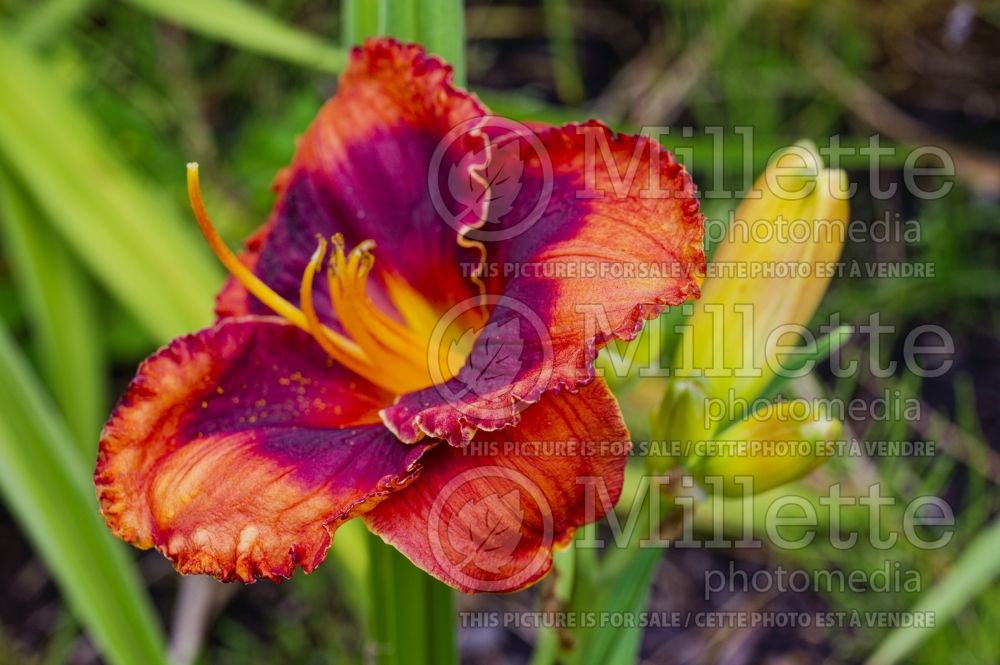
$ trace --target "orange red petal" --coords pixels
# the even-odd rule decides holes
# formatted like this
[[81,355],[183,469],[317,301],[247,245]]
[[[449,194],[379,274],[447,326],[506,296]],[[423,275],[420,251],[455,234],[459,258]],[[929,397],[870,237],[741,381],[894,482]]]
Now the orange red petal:
[[102,431],[95,481],[101,509],[111,529],[123,539],[141,548],[157,547],[183,573],[210,574],[224,580],[282,579],[291,575],[297,565],[310,572],[323,560],[337,524],[366,510],[413,480],[426,447],[401,444],[376,420],[375,413],[388,397],[382,390],[330,362],[305,333],[274,318],[227,319],[213,327],[176,340],[145,362]]
[[602,379],[575,393],[548,394],[525,413],[519,425],[499,432],[480,433],[468,447],[437,446],[426,455],[420,480],[389,498],[363,517],[369,528],[416,564],[445,583],[467,592],[519,590],[543,577],[551,567],[553,550],[568,543],[577,527],[601,518],[620,497],[629,439],[617,405]]
[[[479,292],[461,266],[479,261],[479,252],[458,244],[456,231],[441,221],[428,192],[428,167],[439,142],[453,126],[486,112],[475,96],[453,86],[451,67],[416,45],[405,45],[390,39],[377,39],[354,50],[336,91],[300,140],[292,164],[283,172],[280,195],[265,231],[253,237],[247,251],[257,275],[288,300],[295,301],[302,273],[316,245],[316,237],[342,233],[349,248],[369,239],[376,243],[371,297],[387,312],[401,316],[390,296],[387,280],[396,280],[427,300],[428,306],[446,309],[451,303]],[[231,280],[222,292],[217,309],[221,316],[269,312]],[[318,280],[316,301],[321,319],[330,324],[333,318],[324,283]],[[449,148],[442,169],[446,173],[465,153],[466,139]]]
[[492,310],[464,369],[446,383],[404,396],[381,415],[403,441],[416,441],[426,435],[459,444],[469,441],[478,429],[492,430],[517,422],[519,412],[549,390],[586,384],[594,375],[593,362],[599,348],[612,339],[633,339],[646,321],[667,307],[697,296],[705,271],[702,218],[691,177],[661,145],[644,137],[616,134],[598,122],[547,129],[527,136],[507,137],[521,144],[519,151],[496,151],[520,160],[521,192],[497,225],[471,232],[470,238],[484,238],[490,266],[497,266],[486,286]]

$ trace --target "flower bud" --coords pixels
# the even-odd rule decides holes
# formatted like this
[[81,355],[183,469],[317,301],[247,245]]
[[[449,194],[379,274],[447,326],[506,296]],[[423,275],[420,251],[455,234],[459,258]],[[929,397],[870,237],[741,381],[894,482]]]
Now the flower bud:
[[[779,361],[789,347],[797,346],[827,287],[844,244],[848,220],[847,179],[844,171],[823,169],[822,160],[811,143],[799,143],[779,154],[755,184],[754,189],[736,210],[732,224],[714,252],[700,300],[696,302],[675,357],[675,376],[703,376],[709,396],[751,400],[759,396],[781,368]],[[755,191],[761,198],[752,198]]]
[[767,405],[756,410],[745,419],[723,430],[704,452],[704,456],[691,465],[708,490],[728,496],[739,496],[766,491],[804,477],[827,460],[836,450],[836,443],[842,435],[842,424],[805,400],[792,400]]
[[[651,430],[654,436],[666,448],[681,453],[686,450],[693,450],[694,446],[710,435],[710,428],[705,418],[706,394],[698,380],[670,380],[658,410],[653,414]],[[657,473],[666,472],[680,461],[679,456],[663,454],[649,457],[647,461],[649,470]]]

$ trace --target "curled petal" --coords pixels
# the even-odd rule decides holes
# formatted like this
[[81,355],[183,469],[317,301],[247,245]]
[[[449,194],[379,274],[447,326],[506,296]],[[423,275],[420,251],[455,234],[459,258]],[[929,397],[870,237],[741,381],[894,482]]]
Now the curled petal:
[[553,549],[569,543],[575,528],[601,518],[620,497],[629,440],[618,407],[602,379],[575,393],[548,394],[526,413],[518,426],[498,432],[482,433],[467,447],[438,446],[425,456],[420,480],[381,503],[364,517],[368,527],[430,574],[464,592],[515,591],[540,579],[551,567]]
[[498,159],[517,159],[521,189],[497,222],[471,231],[468,237],[485,242],[489,263],[486,301],[491,307],[490,317],[479,333],[465,367],[449,381],[405,396],[382,413],[385,423],[405,441],[415,441],[427,435],[459,444],[469,441],[477,429],[491,430],[517,422],[519,411],[549,390],[585,384],[594,377],[593,361],[599,348],[612,339],[634,339],[645,321],[658,315],[664,308],[697,296],[705,271],[702,217],[690,175],[657,143],[644,137],[614,134],[600,123],[593,122],[507,136],[520,150],[495,150]]
[[413,480],[426,446],[407,446],[395,439],[377,420],[377,411],[390,398],[383,391],[335,364],[300,330],[273,318],[249,317],[222,321],[213,327],[176,340],[143,363],[103,430],[95,478],[101,509],[111,529],[121,538],[141,548],[157,547],[183,573],[210,574],[224,580],[280,579],[290,576],[297,565],[310,572],[322,561],[331,542],[331,534],[341,522],[368,509]]

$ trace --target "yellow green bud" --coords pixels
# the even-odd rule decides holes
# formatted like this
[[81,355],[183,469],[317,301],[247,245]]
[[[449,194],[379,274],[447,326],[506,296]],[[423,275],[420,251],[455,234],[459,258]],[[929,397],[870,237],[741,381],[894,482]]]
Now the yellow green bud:
[[804,477],[829,459],[837,450],[836,443],[842,435],[842,424],[805,400],[792,400],[767,405],[756,410],[745,419],[730,426],[718,434],[712,443],[701,448],[702,456],[691,466],[708,490],[728,496],[738,496],[766,491]]
[[801,343],[800,328],[808,324],[826,290],[844,243],[848,221],[847,178],[843,171],[823,169],[822,160],[811,143],[799,143],[780,153],[754,185],[761,198],[745,198],[736,211],[732,224],[712,256],[708,276],[678,348],[674,368],[677,377],[703,376],[708,395],[733,399],[754,399],[764,390],[779,369],[780,346],[796,346]]

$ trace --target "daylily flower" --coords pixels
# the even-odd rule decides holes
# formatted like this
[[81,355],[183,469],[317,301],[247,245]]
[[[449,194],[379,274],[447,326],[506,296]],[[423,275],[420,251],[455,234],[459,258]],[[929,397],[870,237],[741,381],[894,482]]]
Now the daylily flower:
[[[271,218],[237,259],[213,230],[199,190],[197,166],[189,166],[188,181],[194,214],[211,247],[232,275],[217,299],[217,324],[172,342],[144,362],[103,430],[95,480],[104,517],[116,535],[141,548],[157,547],[182,573],[206,573],[224,580],[280,579],[320,565],[338,525],[355,516],[423,569],[461,590],[506,592],[535,582],[551,567],[552,548],[568,543],[575,527],[601,517],[619,497],[629,438],[616,402],[593,370],[594,355],[609,340],[634,338],[646,319],[697,294],[704,271],[702,220],[691,179],[669,154],[646,138],[613,134],[599,122],[518,130],[514,122],[495,122],[476,97],[452,85],[450,67],[417,47],[382,38],[354,51],[335,94],[300,141],[294,159],[277,181],[279,196]],[[671,270],[622,277],[614,271],[570,269],[624,262],[670,265]],[[600,506],[586,506],[583,478],[600,479],[607,491]],[[603,306],[599,325],[587,317],[594,303]],[[487,265],[532,266],[532,270],[488,270]],[[544,442],[592,444],[555,449]]]

